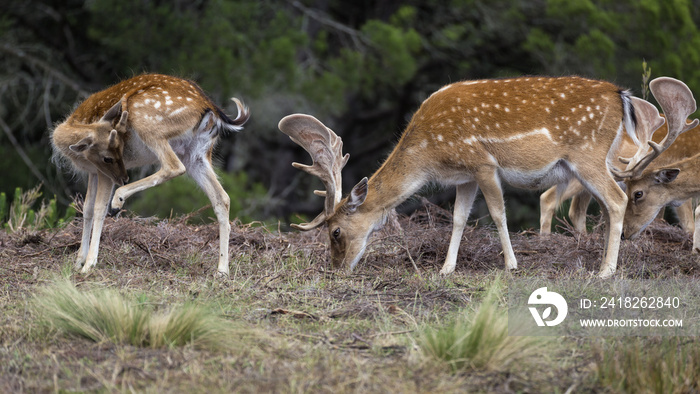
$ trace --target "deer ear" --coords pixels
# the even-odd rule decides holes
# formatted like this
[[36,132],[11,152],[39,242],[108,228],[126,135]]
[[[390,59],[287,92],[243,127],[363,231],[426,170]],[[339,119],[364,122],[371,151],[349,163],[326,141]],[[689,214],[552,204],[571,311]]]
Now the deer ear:
[[103,122],[110,122],[110,123],[115,119],[116,119],[119,114],[121,110],[121,102],[117,102],[114,106],[109,109],[103,116],[100,121]]
[[127,128],[128,115],[128,111],[124,111],[121,113],[121,117],[118,124],[117,123],[116,130],[120,133],[124,133],[127,131],[126,126]]
[[368,189],[368,179],[365,177],[356,185],[352,189],[348,198],[347,205],[348,209],[352,212],[356,211],[358,207],[362,205],[367,197]]
[[674,168],[672,169],[663,169],[659,171],[655,174],[655,182],[661,184],[665,184],[673,182],[676,179],[680,172],[680,169]]
[[82,140],[75,144],[69,146],[69,149],[74,152],[78,153],[82,152],[86,150],[91,146],[93,145],[93,141],[92,137],[86,137],[82,139]]
[[110,135],[108,141],[108,146],[109,148],[113,148],[116,146],[117,142],[118,134],[117,130],[112,130],[110,133]]

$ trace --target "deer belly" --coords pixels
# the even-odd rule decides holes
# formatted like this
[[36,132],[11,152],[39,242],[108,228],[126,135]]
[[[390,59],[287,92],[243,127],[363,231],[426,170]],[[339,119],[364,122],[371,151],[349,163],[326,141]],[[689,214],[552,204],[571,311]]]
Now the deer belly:
[[527,170],[519,168],[501,168],[499,171],[500,178],[506,183],[515,187],[527,189],[545,189],[558,184],[566,182],[573,177],[573,173],[571,169],[565,161],[561,160],[543,168]]
[[157,162],[157,158],[153,152],[146,145],[136,132],[130,134],[130,136],[123,152],[123,159],[125,166],[127,169],[145,166],[153,164]]

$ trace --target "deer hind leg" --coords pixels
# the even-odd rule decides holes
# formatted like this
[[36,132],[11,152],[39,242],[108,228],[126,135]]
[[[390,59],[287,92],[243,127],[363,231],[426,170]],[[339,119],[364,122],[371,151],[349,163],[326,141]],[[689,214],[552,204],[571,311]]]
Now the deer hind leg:
[[554,216],[557,204],[556,191],[557,187],[555,186],[542,193],[540,197],[540,235],[545,235],[551,233],[551,229],[553,217]]
[[446,260],[439,274],[446,275],[451,273],[455,270],[457,257],[463,232],[465,226],[475,198],[478,185],[474,182],[465,184],[457,185],[456,192],[457,190],[453,218],[453,229]]
[[477,174],[478,185],[481,190],[487,205],[491,217],[497,228],[505,260],[505,265],[506,269],[513,269],[517,268],[517,261],[514,254],[509,236],[507,225],[504,198],[499,178],[495,171],[489,171],[489,173],[483,174],[481,173]]
[[219,252],[218,273],[227,276],[229,275],[229,255],[228,250],[230,233],[231,229],[229,220],[230,202],[230,198],[219,182],[208,160],[196,161],[188,167],[188,172],[208,197],[211,202],[219,224],[219,239],[220,243],[219,248]]
[[[95,265],[97,261],[100,239],[109,201],[113,187],[113,183],[110,178],[100,173],[96,174],[96,188],[94,202],[93,220],[91,236],[85,262],[83,265],[81,272],[86,273]],[[89,181],[89,187],[94,183]],[[88,194],[92,194],[89,189]],[[85,239],[85,233],[82,238]]]
[[121,210],[125,201],[131,196],[136,193],[158,185],[166,181],[185,173],[185,167],[172,149],[167,141],[163,141],[151,148],[156,154],[161,165],[160,169],[152,175],[131,183],[121,186],[116,190],[111,203],[111,212],[115,213]]
[[75,263],[75,269],[81,269],[87,258],[88,251],[90,244],[90,239],[93,226],[95,201],[98,187],[98,175],[91,173],[88,176],[88,181],[85,199],[83,203],[83,228],[81,244],[77,256]]
[[592,196],[578,181],[574,181],[576,185],[574,194],[571,200],[571,203],[568,214],[574,228],[577,232],[586,233],[586,212],[592,198]]
[[605,250],[604,259],[599,272],[599,278],[608,278],[615,274],[621,239],[624,215],[627,203],[627,196],[612,178],[609,174],[593,170],[595,172],[590,172],[591,176],[587,178],[582,175],[582,183],[584,179],[594,180],[597,182],[587,182],[585,187],[594,195],[599,196],[598,200],[604,213],[606,224]]
[[[560,203],[571,198],[572,200],[569,212],[569,216],[574,226],[577,231],[585,232],[585,216],[588,204],[590,200],[590,195],[578,180],[572,179],[567,185],[557,201],[557,188],[562,186],[556,186],[549,189],[542,194],[540,198],[541,215],[540,216],[540,235],[551,234],[551,227],[554,214],[557,207]],[[580,193],[585,193],[582,197]]]

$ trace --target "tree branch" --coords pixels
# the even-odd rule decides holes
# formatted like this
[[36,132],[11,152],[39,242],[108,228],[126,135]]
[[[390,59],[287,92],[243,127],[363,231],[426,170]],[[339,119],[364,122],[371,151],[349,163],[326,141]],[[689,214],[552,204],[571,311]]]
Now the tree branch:
[[0,51],[1,51],[26,61],[38,67],[43,69],[74,90],[82,97],[86,97],[90,95],[81,85],[50,65],[50,64],[42,60],[31,55],[20,49],[11,47],[10,45],[4,43],[0,45]]

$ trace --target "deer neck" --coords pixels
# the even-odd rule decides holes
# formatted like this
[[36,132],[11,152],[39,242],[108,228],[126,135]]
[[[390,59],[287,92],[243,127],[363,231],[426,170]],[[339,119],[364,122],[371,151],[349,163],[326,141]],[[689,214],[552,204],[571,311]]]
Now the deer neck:
[[425,159],[419,157],[410,149],[405,149],[405,139],[403,137],[390,156],[368,181],[368,191],[366,201],[362,206],[364,210],[375,212],[388,212],[417,192],[428,181]]

